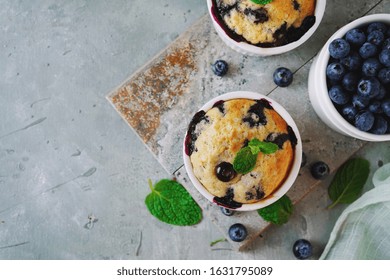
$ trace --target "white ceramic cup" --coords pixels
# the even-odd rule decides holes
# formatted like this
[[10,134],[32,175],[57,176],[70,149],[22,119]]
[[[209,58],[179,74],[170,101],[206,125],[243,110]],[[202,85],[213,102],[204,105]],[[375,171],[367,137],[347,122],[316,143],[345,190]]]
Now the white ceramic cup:
[[326,4],[326,0],[317,0],[316,3],[315,14],[316,20],[314,25],[298,40],[282,46],[266,48],[260,47],[244,42],[238,42],[229,37],[226,33],[222,28],[218,22],[216,22],[212,13],[212,0],[207,0],[208,10],[212,20],[213,25],[219,36],[227,46],[238,52],[246,55],[255,56],[269,56],[281,54],[292,50],[298,47],[308,40],[314,33],[322,20],[325,10]]
[[390,140],[390,134],[378,135],[362,131],[356,128],[342,117],[333,104],[329,97],[326,78],[326,68],[330,57],[328,49],[330,44],[334,39],[343,37],[346,33],[348,31],[354,28],[368,25],[370,23],[378,21],[390,24],[390,14],[375,14],[360,18],[344,26],[334,33],[329,39],[314,59],[310,69],[308,81],[308,90],[311,103],[315,111],[322,121],[335,131],[348,136],[362,140],[376,142]]
[[[219,101],[224,101],[241,98],[256,100],[265,99],[270,102],[271,105],[274,109],[287,123],[291,127],[295,134],[297,139],[297,143],[295,147],[295,151],[294,160],[289,174],[281,186],[271,195],[256,203],[244,204],[239,208],[235,209],[237,211],[253,211],[268,206],[279,199],[291,188],[297,177],[301,166],[302,156],[302,141],[296,124],[290,115],[280,104],[268,97],[254,92],[244,91],[236,91],[223,94],[210,100],[199,109],[206,112],[213,107],[214,104]],[[215,196],[208,192],[208,191],[195,176],[190,158],[185,152],[185,139],[183,143],[183,159],[186,171],[191,181],[197,190],[209,201],[215,203],[213,200]],[[186,134],[184,138],[186,139]]]

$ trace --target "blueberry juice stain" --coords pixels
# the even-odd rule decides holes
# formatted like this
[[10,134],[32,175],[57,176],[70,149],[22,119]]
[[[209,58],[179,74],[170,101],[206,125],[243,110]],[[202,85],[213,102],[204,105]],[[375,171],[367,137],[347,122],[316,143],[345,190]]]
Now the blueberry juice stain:
[[262,125],[266,125],[267,123],[267,119],[264,113],[264,108],[270,109],[272,110],[273,108],[270,103],[270,102],[265,99],[259,99],[261,100],[257,100],[255,104],[250,107],[248,111],[246,116],[243,118],[243,122],[244,122],[248,123],[251,128],[257,126]]
[[194,150],[195,142],[197,139],[198,135],[195,133],[196,127],[201,121],[209,122],[209,120],[207,116],[205,111],[201,110],[196,113],[192,119],[189,125],[189,126],[185,140],[185,151],[186,155],[191,156]]
[[213,199],[213,202],[223,207],[232,209],[236,209],[242,207],[243,204],[239,202],[234,201],[234,190],[231,188],[229,188],[226,193],[225,196],[221,197],[216,197],[216,195]]
[[217,101],[212,107],[213,108],[218,108],[219,111],[223,114],[225,114],[225,110],[224,105],[225,101],[223,100],[219,100],[221,101]]

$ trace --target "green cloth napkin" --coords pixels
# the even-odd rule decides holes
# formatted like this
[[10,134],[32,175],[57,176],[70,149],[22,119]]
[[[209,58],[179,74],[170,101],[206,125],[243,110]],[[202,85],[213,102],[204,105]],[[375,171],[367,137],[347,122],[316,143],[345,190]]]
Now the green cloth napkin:
[[320,259],[362,260],[376,260],[381,259],[390,260],[390,164],[386,164],[380,168],[374,173],[373,180],[374,188],[364,193],[361,197],[346,208],[340,216],[336,223],[329,240]]

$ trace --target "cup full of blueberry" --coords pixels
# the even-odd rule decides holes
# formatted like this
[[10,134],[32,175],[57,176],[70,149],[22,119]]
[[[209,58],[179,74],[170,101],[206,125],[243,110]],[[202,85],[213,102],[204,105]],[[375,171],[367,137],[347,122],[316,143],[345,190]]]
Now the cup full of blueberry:
[[314,109],[319,117],[330,127],[336,131],[348,136],[367,141],[390,141],[390,14],[375,14],[360,18],[339,29],[325,44],[314,60],[310,70],[308,84],[310,100]]

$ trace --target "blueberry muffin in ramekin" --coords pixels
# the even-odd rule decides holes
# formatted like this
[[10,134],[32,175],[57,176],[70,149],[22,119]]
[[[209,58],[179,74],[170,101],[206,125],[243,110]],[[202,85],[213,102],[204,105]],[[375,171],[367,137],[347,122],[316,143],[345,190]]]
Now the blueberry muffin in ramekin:
[[266,4],[257,4],[250,0],[212,0],[213,6],[212,10],[216,20],[230,37],[239,42],[244,41],[255,46],[268,47],[282,46],[300,39],[314,24],[316,19],[314,14],[315,12],[316,0],[274,0]]
[[[298,141],[295,132],[282,116],[275,110],[272,103],[268,100],[263,98],[258,99],[237,98],[225,100],[219,100],[207,111],[201,110],[196,113],[189,124],[184,145],[185,153],[189,158],[193,174],[200,183],[213,197],[213,202],[228,208],[239,208],[244,204],[256,203],[272,196],[285,181],[290,174],[296,155],[295,149]],[[245,174],[237,173],[233,168],[233,161],[239,150],[246,146],[248,142],[255,138],[261,141],[277,144],[277,151],[271,154],[258,153],[255,167],[249,172]]]

